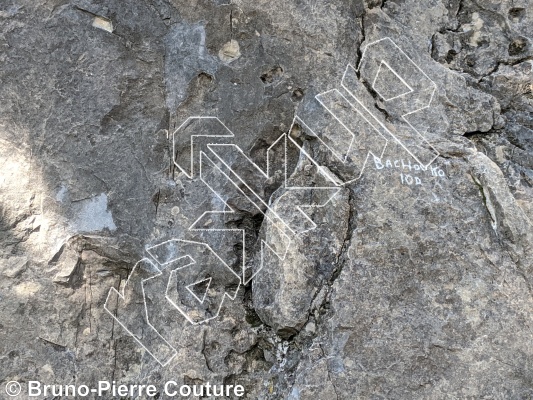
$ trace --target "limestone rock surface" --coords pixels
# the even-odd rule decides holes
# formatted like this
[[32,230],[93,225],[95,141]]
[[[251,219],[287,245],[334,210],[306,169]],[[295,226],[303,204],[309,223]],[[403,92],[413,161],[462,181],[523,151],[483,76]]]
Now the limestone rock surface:
[[0,4],[0,395],[9,381],[96,386],[101,379],[126,384],[154,384],[160,389],[153,399],[172,399],[163,389],[164,383],[243,385],[246,399],[326,400],[381,399],[528,399],[533,397],[533,4],[532,0],[253,0],[3,0]]

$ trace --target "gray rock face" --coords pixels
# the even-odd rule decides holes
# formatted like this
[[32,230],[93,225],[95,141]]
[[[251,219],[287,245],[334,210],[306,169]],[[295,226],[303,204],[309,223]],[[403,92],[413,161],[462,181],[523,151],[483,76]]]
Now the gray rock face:
[[102,380],[157,386],[158,395],[131,398],[173,399],[163,388],[167,380],[186,385],[218,384],[243,385],[247,399],[524,399],[532,397],[533,245],[533,5],[532,1],[409,0],[299,1],[66,0],[4,0],[0,10],[0,392],[9,381],[20,381],[25,398],[28,381],[95,386]]

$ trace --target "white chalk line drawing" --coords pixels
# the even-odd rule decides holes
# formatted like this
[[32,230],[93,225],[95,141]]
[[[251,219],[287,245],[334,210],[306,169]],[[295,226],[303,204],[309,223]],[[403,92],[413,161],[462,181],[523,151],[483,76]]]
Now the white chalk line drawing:
[[[439,153],[409,121],[406,117],[410,115],[421,111],[430,107],[437,89],[436,83],[430,79],[424,71],[399,47],[388,36],[379,40],[372,42],[365,46],[360,60],[359,69],[355,69],[351,64],[348,64],[341,81],[342,86],[358,104],[362,108],[370,115],[371,115],[380,126],[386,132],[415,159],[420,164],[427,168],[438,158]],[[421,107],[417,108],[402,115],[402,118],[417,135],[417,139],[427,147],[431,149],[434,155],[426,164],[415,154],[395,135],[373,114],[353,92],[353,89],[346,84],[346,76],[349,70],[360,72],[368,55],[369,49],[382,42],[386,42],[394,46],[395,50],[405,57],[413,68],[415,68],[426,80],[430,82],[430,86],[427,90],[431,92],[429,100]],[[375,82],[380,74],[376,74],[372,84],[375,91],[387,102],[403,97],[414,92],[414,90],[385,60],[380,59],[380,69],[382,63],[386,63],[387,67],[411,90],[398,96],[387,99],[375,89]]]
[[[281,249],[275,249],[262,239],[260,243],[261,259],[264,260],[264,252],[268,249],[281,260],[285,260],[286,255],[291,245],[292,241],[291,236],[298,234],[302,234],[310,229],[302,230],[296,232],[289,226],[284,221],[276,212],[270,208],[265,212],[263,213],[264,217],[272,223],[272,229],[276,229],[279,235],[283,238]],[[242,280],[245,285],[262,270],[264,265],[263,260],[261,263],[257,269],[249,276],[247,276],[246,255],[246,242],[243,242],[242,260]],[[339,190],[334,188],[335,192],[332,197],[328,198],[326,202],[318,205],[296,206],[295,207],[300,213],[304,217],[313,224],[312,230],[316,225],[306,214],[302,207],[321,207],[326,205]],[[242,195],[251,200],[244,192],[241,192]],[[229,229],[216,229],[219,231],[225,231]],[[302,188],[292,188],[289,190],[296,190]],[[214,229],[203,229],[209,231]],[[312,188],[315,189],[324,189],[322,188]],[[244,238],[244,230],[242,233]],[[289,191],[284,194],[285,196]],[[280,199],[284,196],[282,195]]]
[[[368,123],[385,142],[381,148],[381,152],[375,155],[371,148],[369,149],[365,159],[361,168],[360,174],[352,179],[344,182],[344,185],[352,183],[358,180],[362,176],[370,156],[381,158],[385,152],[388,142],[385,136],[381,133],[377,127],[372,124],[358,108],[354,107],[352,103],[350,103],[346,97],[336,89],[335,89],[319,94],[316,97],[317,101],[353,136],[353,138],[349,146],[344,159],[338,158],[344,163],[346,163],[356,137],[356,134],[350,129],[344,123],[325,103],[322,99],[322,97],[329,93],[335,93],[342,97],[350,105],[352,109]],[[325,146],[333,152],[334,152],[321,138],[308,127],[307,127],[321,142]]]
[[[168,281],[165,297],[191,324],[195,325],[206,322],[215,318],[219,315],[221,309],[225,298],[228,297],[231,301],[235,300],[239,288],[241,284],[240,277],[233,271],[231,267],[226,264],[223,259],[216,254],[208,244],[200,242],[177,239],[173,239],[167,242],[175,241],[183,243],[194,244],[200,246],[205,246],[218,260],[227,271],[229,273],[234,275],[238,284],[234,292],[233,296],[226,292],[224,293],[216,311],[211,317],[200,319],[196,321],[190,317],[190,315],[171,295],[171,293],[176,293],[176,287],[171,287],[176,277],[177,272],[184,269],[197,264],[196,260],[192,256],[188,255],[192,262],[184,266],[181,266],[171,271],[170,277]],[[203,298],[201,301],[188,287],[193,286],[203,281],[209,280],[210,284],[212,281],[212,277],[208,277],[190,284],[186,286],[189,292],[198,300],[200,304],[203,304],[207,295],[207,290]]]
[[[386,61],[382,60],[379,67],[376,75],[372,84],[372,88],[375,90],[378,95],[386,101],[390,101],[399,98],[415,91],[414,90]],[[379,75],[382,69],[383,64],[384,65],[408,88],[408,91],[399,95],[389,98],[384,95],[378,91],[376,84]]]
[[[276,221],[280,222],[288,228],[278,215],[273,212],[272,214],[265,212],[251,199],[249,195],[242,190],[237,183],[232,180],[228,175],[217,166],[213,162],[205,153],[201,153],[201,158],[209,161],[214,169],[215,169],[222,175],[227,178],[238,192],[249,201],[256,206],[258,210],[262,213],[264,217],[270,221],[275,226],[277,226]],[[205,231],[217,231],[221,232],[226,231],[241,231],[243,239],[242,264],[241,267],[243,284],[247,284],[253,277],[246,278],[246,248],[245,231],[241,229],[215,228],[202,228],[204,229],[192,228],[198,225],[198,220],[193,223],[189,229]],[[200,166],[200,179],[223,203],[224,207],[229,209],[229,211],[219,211],[216,213],[221,213],[226,214],[235,212],[227,202],[204,178],[203,171],[204,164],[201,161]],[[280,256],[284,259],[291,242],[290,235],[283,231],[282,236],[285,238],[284,243],[286,244],[285,249]],[[255,276],[263,266],[261,265],[257,271],[253,275]],[[249,187],[245,184],[249,190],[257,196]],[[261,242],[261,250],[263,247],[263,242]],[[275,254],[279,255],[276,251]]]
[[[186,286],[186,288],[202,305],[204,302],[212,282],[212,277],[208,277],[210,278],[203,279]],[[192,289],[192,288],[204,282],[207,282],[207,287],[206,285],[205,291],[201,299]]]
[[194,160],[193,156],[194,152],[194,137],[204,137],[233,138],[234,134],[224,125],[220,119],[216,117],[206,116],[196,116],[194,117],[188,117],[175,131],[172,136],[173,138],[173,153],[175,156],[176,148],[175,137],[175,133],[182,129],[184,127],[188,125],[191,121],[199,119],[215,120],[219,123],[225,128],[228,133],[225,135],[218,135],[200,134],[191,136],[190,147],[191,145],[190,152],[191,156],[190,161],[190,174],[180,165],[175,161],[175,157],[173,157],[173,164],[180,169],[180,171],[186,175],[190,179],[192,179],[194,175]]
[[[205,152],[200,151],[200,179],[223,203],[230,211],[215,211],[211,213],[234,213],[231,207],[215,188],[207,181],[203,173],[203,169],[207,165],[216,170],[228,180],[240,194],[252,204],[271,222],[276,226],[275,222],[279,222],[284,228],[286,232],[279,232],[284,239],[285,245],[280,251],[276,251],[264,241],[261,244],[263,251],[268,248],[282,259],[284,259],[291,242],[290,236],[308,231],[309,229],[297,231],[281,218],[263,198],[253,190],[253,188],[229,164],[215,149],[219,148],[230,147],[239,153],[253,169],[266,179],[270,178],[272,174],[270,158],[270,150],[283,139],[285,157],[287,158],[287,135],[281,135],[267,150],[267,168],[265,172],[237,146],[233,144],[221,144],[211,143],[206,146],[227,171],[223,171]],[[295,205],[296,210],[311,224],[313,229],[316,225],[303,209],[308,208],[326,206],[341,189],[330,186],[325,186],[304,187],[292,186],[288,183],[287,168],[286,161],[284,167],[284,187],[289,191],[308,190],[332,192],[322,204]],[[244,231],[236,229],[220,228],[198,228],[200,220],[205,218],[206,212],[190,226],[188,230],[215,231],[241,231],[244,238]],[[246,284],[263,268],[261,264],[251,277],[246,277],[246,248],[244,244],[242,260],[242,282]],[[219,121],[218,117],[191,117],[187,120],[210,118]],[[293,139],[288,137],[295,146],[300,147]],[[323,174],[335,184],[329,175]],[[246,187],[248,193],[242,190],[242,186]],[[304,152],[307,157],[313,162],[315,161]],[[209,136],[207,135],[192,135],[196,136]],[[267,210],[263,212],[263,207]]]
[[[113,288],[111,288],[104,304],[104,308],[113,318],[117,322],[125,329],[128,334],[134,338],[136,342],[162,366],[168,365],[173,358],[177,355],[177,350],[172,346],[168,342],[157,330],[150,322],[149,319],[144,290],[144,282],[162,273],[149,259],[144,258],[136,263],[129,275],[125,284],[120,292]],[[162,354],[154,354],[143,341],[143,338],[138,338],[122,320],[118,317],[117,313],[112,312],[109,308],[110,297],[113,295],[117,295],[117,301],[115,302],[118,311],[119,301],[126,301],[126,290],[134,290],[130,286],[130,281],[139,266],[142,262],[146,262],[152,265],[152,267],[160,272],[152,277],[141,280],[141,284],[143,297],[143,310],[147,325],[152,329],[158,339],[170,350],[170,354],[166,357]]]
[[[387,134],[398,143],[420,164],[424,165],[410,149],[383,124],[356,95],[346,82],[346,77],[350,69],[359,73],[370,48],[384,41],[389,41],[432,85],[429,101],[421,107],[402,114],[402,118],[417,135],[419,141],[437,153],[425,166],[429,166],[439,155],[416,128],[405,117],[430,107],[436,90],[436,85],[389,37],[367,44],[363,51],[358,71],[349,63],[341,79],[341,86],[356,102],[351,101],[338,90],[333,89],[314,96],[321,105],[351,136],[349,143],[338,143],[346,149],[341,155],[296,114],[289,131],[280,136],[267,150],[265,171],[248,157],[240,147],[231,143],[206,143],[207,152],[200,150],[196,160],[194,144],[196,138],[205,137],[222,141],[236,138],[234,134],[218,117],[208,116],[189,117],[172,133],[173,163],[189,179],[196,177],[195,161],[199,161],[199,179],[223,202],[224,211],[205,211],[188,227],[189,231],[218,232],[239,232],[243,242],[241,274],[237,274],[207,243],[180,239],[172,239],[146,249],[155,263],[145,257],[135,265],[120,293],[114,288],[110,289],[104,308],[158,363],[165,367],[177,355],[177,350],[169,344],[150,322],[144,285],[148,281],[164,275],[162,271],[178,261],[189,260],[172,270],[166,286],[165,299],[192,324],[197,325],[218,317],[225,298],[235,299],[240,286],[248,283],[263,269],[266,252],[272,252],[280,261],[284,261],[292,243],[292,237],[308,232],[316,228],[316,223],[308,216],[307,209],[326,207],[340,191],[343,186],[354,182],[362,176],[370,157],[382,158],[388,142]],[[189,254],[171,254],[163,257],[156,251],[172,242],[193,244],[205,247],[238,282],[234,295],[224,292],[216,310],[209,318],[193,319],[172,296],[176,289],[173,278],[181,270],[198,265],[196,259]],[[260,266],[247,277],[246,238],[244,229],[229,228],[220,224],[214,227],[201,227],[203,221],[210,216],[235,213],[222,194],[208,181],[203,167],[210,168],[228,181],[239,195],[245,198],[259,210],[282,239],[276,246],[268,242],[268,238],[260,239]],[[358,175],[343,182],[315,160],[290,134],[297,124],[315,137],[343,164],[348,164],[353,145],[357,138],[356,132],[325,102],[326,97],[331,94],[350,105],[351,111],[370,126],[378,138],[384,142],[379,149],[368,149]],[[298,191],[328,191],[325,201],[308,204],[289,204],[298,214],[305,230],[284,220],[268,201],[255,191],[239,172],[234,170],[220,149],[231,149],[244,159],[253,171],[266,180],[273,176],[270,153],[284,140],[283,187],[286,191],[278,197],[278,204]],[[141,262],[149,262],[157,272],[141,281],[143,300],[143,316],[163,348],[160,354],[133,333],[131,328],[109,309],[108,304],[112,295],[117,296],[116,305],[120,308],[119,301],[126,302],[126,290],[132,290],[130,280]],[[416,91],[385,59],[381,59],[372,83],[373,90],[385,101],[394,101]],[[296,147],[302,155],[314,165],[319,172],[332,186],[293,186],[289,184],[287,143]],[[188,170],[176,161],[176,136],[181,129],[198,120],[214,122],[222,127],[223,134],[198,133],[190,136],[190,169]],[[376,82],[383,66],[389,69],[409,91],[388,98],[377,90]],[[201,306],[205,303],[211,287],[215,284],[212,276],[207,276],[183,286]],[[200,297],[191,288],[207,282],[204,294]],[[334,143],[340,139],[334,136],[326,138]]]
[[[263,204],[275,217],[279,219],[282,224],[293,234],[297,234],[298,232],[286,222],[282,219],[276,213],[264,199],[254,191],[244,179],[234,170],[231,167],[221,156],[214,151],[212,145],[208,145],[212,152],[225,167],[229,169],[238,181],[234,183],[238,189],[242,191],[238,186],[238,182],[242,184],[255,196],[257,201]],[[338,193],[339,189],[330,187],[331,186],[324,187],[320,186],[306,187],[295,186],[289,185],[286,169],[286,162],[285,164],[285,177],[284,188],[291,191],[304,190],[315,190],[334,191],[333,195],[325,203],[329,202],[334,195]],[[261,171],[261,173],[265,178],[269,178],[268,174],[260,169],[260,167],[252,161],[249,157],[245,155],[243,151],[235,145],[231,144],[213,145],[215,146],[230,146],[237,148],[238,152],[245,157],[248,162],[254,166],[257,170]],[[255,202],[242,192],[251,202]],[[304,212],[305,217],[312,221]],[[307,205],[312,207],[314,205]]]

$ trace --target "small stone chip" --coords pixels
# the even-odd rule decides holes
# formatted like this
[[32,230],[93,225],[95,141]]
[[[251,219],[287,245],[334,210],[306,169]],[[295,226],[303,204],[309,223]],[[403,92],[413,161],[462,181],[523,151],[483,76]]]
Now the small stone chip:
[[98,16],[95,16],[93,20],[92,26],[106,31],[112,33],[113,31],[113,26],[112,21],[106,18]]
[[225,43],[221,50],[219,52],[219,58],[223,61],[227,63],[229,63],[237,59],[241,56],[239,43],[235,40],[231,39],[229,42]]

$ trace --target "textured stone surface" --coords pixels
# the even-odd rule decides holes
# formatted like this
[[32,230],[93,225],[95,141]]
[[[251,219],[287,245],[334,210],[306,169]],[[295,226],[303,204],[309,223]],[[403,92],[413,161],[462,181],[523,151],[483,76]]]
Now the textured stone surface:
[[[243,384],[248,399],[379,399],[444,398],[523,399],[533,397],[533,300],[531,290],[533,282],[533,3],[529,0],[500,1],[446,0],[259,1],[161,0],[4,0],[0,5],[0,382],[35,380],[51,384],[94,384],[99,380],[160,385],[171,379],[184,384]],[[437,87],[429,107],[408,119],[440,155],[423,171],[409,152],[390,137],[379,161],[369,157],[359,180],[367,148],[354,148],[354,159],[346,163],[325,149],[320,136],[340,131],[314,96],[340,87],[348,63],[357,68],[365,45],[389,36]],[[217,319],[194,326],[165,300],[165,279],[152,279],[143,293],[141,282],[158,271],[134,266],[155,245],[174,238],[208,242],[237,275],[243,262],[252,281],[239,286],[234,300],[225,299]],[[187,154],[196,125],[179,126],[192,116],[216,116],[235,136],[224,143],[235,143],[261,168],[266,168],[267,150],[286,132],[322,169],[292,146],[287,150],[289,183],[317,188],[310,192],[292,192],[282,187],[282,152],[276,153],[272,177],[262,178],[241,155],[228,153],[226,157],[265,202],[257,209],[214,168],[211,178],[226,196],[220,199],[196,176],[191,180],[173,162],[173,154]],[[267,251],[261,264],[261,239],[269,240],[276,250],[286,246],[273,210],[280,213],[288,224],[310,224],[290,207],[306,198],[322,204],[330,197],[318,189],[328,178],[349,182],[325,205],[309,213],[316,228],[295,236],[283,259]],[[399,111],[366,84],[360,94],[368,108],[398,137],[410,129]],[[178,353],[163,367],[104,309],[104,305],[162,354],[166,350],[145,320],[143,302],[155,328]],[[239,234],[188,230],[195,221],[211,226],[245,230],[245,259]],[[235,212],[198,220],[206,211],[225,210],[224,200]],[[208,152],[210,138],[198,141],[195,153]],[[126,294],[107,302],[110,287]],[[393,73],[380,89],[393,91]],[[163,277],[179,266],[173,260]],[[371,137],[373,150],[383,144]],[[292,125],[296,114],[305,122]],[[225,130],[215,123],[210,131]]]

